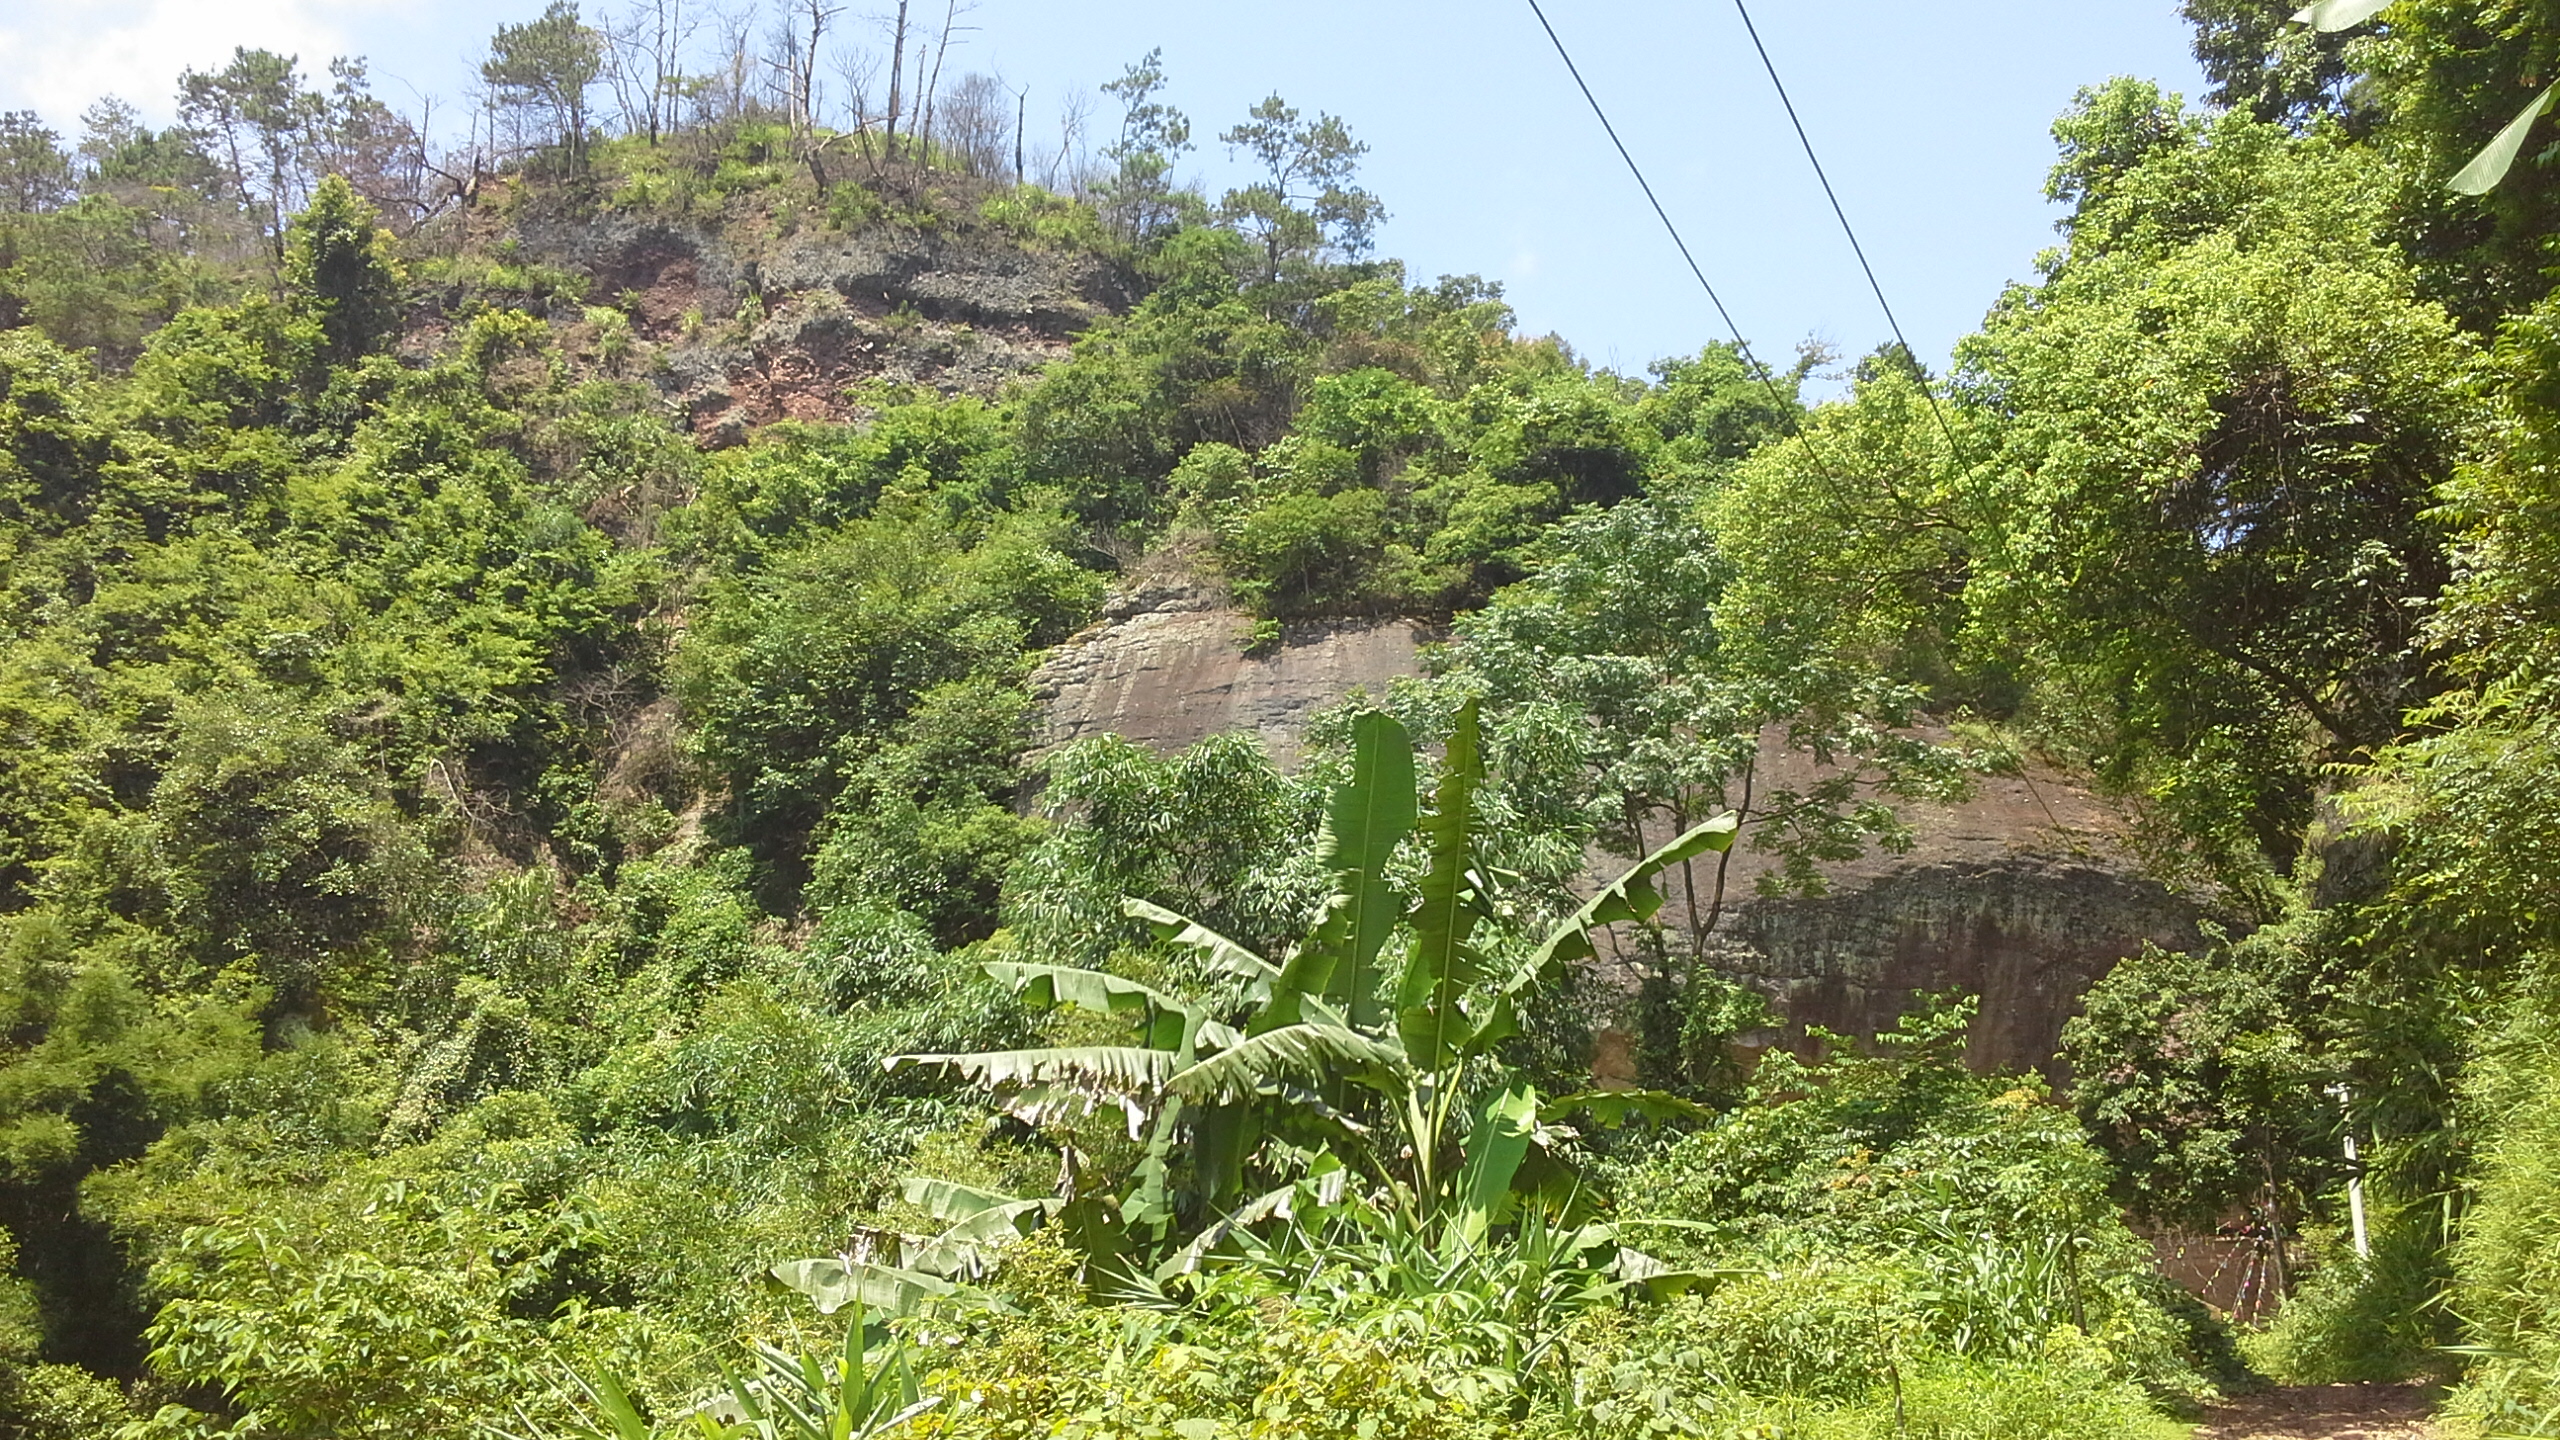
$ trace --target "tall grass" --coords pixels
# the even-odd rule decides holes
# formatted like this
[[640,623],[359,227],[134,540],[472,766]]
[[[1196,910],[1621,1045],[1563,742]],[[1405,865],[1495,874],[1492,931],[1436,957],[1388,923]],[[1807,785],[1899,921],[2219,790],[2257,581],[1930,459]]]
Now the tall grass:
[[2560,1436],[2560,1030],[2547,1000],[2527,999],[2503,1035],[2475,1064],[2470,1097],[2483,1138],[2475,1197],[2453,1246],[2458,1311],[2465,1322],[2477,1361],[2452,1407],[2497,1435]]

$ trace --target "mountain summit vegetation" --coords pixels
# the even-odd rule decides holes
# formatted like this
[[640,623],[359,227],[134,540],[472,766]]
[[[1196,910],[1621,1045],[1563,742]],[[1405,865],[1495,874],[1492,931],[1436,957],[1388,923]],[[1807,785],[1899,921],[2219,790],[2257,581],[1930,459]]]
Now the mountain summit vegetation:
[[[1182,179],[1194,132],[1152,51],[1049,134],[999,77],[945,73],[959,11],[897,5],[866,52],[839,6],[713,18],[664,0],[597,15],[559,1],[493,34],[467,119],[431,124],[375,97],[364,65],[243,50],[177,77],[172,127],[104,98],[71,129],[0,115],[0,1433],[49,1440],[659,1437],[2112,1437],[2178,1434],[2183,1406],[2261,1381],[2437,1380],[2450,1423],[2490,1436],[2560,1432],[2560,438],[2549,0],[2187,1],[2213,92],[2195,105],[2131,78],[2087,88],[2054,126],[2061,237],[1935,376],[1897,348],[1771,367],[1722,342],[1622,376],[1516,327],[1497,286],[1383,260],[1352,124],[1269,95],[1216,132],[1252,178],[1216,197]],[[1818,892],[1828,864],[1911,844],[1903,807],[2028,763],[2083,775],[2132,815],[2142,863],[2214,917],[2198,950],[2128,958],[2088,994],[2049,1084],[1964,1066],[1976,997],[1949,992],[1872,1036],[1790,1025],[1719,961],[1725,856],[1760,851],[1770,887]],[[1424,676],[1326,713],[1291,771],[1241,735],[1162,755],[1108,736],[1043,753],[1033,668],[1132,579],[1176,573],[1226,594],[1258,646],[1292,620],[1412,616],[1446,627]],[[2148,1236],[2219,1231],[2284,1302],[2237,1325],[2162,1277]],[[1593,1083],[1600,1027],[1635,1036],[1632,1076]],[[1788,749],[1817,758],[1789,788],[1760,764]]]

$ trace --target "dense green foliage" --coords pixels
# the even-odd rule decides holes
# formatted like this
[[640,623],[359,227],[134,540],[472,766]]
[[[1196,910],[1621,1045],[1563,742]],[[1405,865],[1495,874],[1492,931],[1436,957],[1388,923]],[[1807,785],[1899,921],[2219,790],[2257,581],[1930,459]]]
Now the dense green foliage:
[[[1625,377],[1514,331],[1497,286],[1381,261],[1350,127],[1269,97],[1221,135],[1262,171],[1215,201],[1173,183],[1191,133],[1152,54],[1104,90],[1123,113],[1102,167],[1041,189],[928,103],[827,128],[786,44],[772,95],[653,48],[640,10],[596,29],[565,2],[498,32],[485,68],[494,141],[439,190],[423,142],[341,61],[324,89],[268,51],[183,75],[170,131],[102,101],[73,147],[33,115],[0,116],[0,1087],[0,1432],[46,1437],[715,1436],[2128,1436],[2240,1371],[2231,1335],[2160,1277],[2130,1223],[2246,1226],[2293,1299],[2243,1350],[2278,1379],[2449,1378],[2455,1408],[2502,1434],[2560,1434],[2560,938],[2546,902],[2560,733],[2560,302],[2548,297],[2546,128],[2482,197],[2445,188],[2551,67],[2537,7],[2406,0],[2318,32],[2239,0],[2190,0],[2217,110],[2123,79],[2087,91],[2055,127],[2064,236],[1936,378],[1881,350],[1827,403],[1721,343]],[[2121,963],[2066,1032],[2071,1093],[1961,1065],[1972,1001],[1954,995],[1874,1037],[1791,1030],[1721,964],[1727,855],[1758,849],[1770,887],[1818,892],[1829,865],[1912,839],[1900,807],[2026,757],[2089,777],[2132,815],[2145,862],[2213,915],[2204,946]],[[1087,265],[1111,295],[1059,359],[1004,386],[864,386],[852,422],[719,428],[668,403],[681,346],[756,333],[764,292],[675,320],[525,237],[560,221],[744,236],[879,231]],[[1165,755],[1110,737],[1045,753],[1033,670],[1126,580],[1175,574],[1232,598],[1262,645],[1299,621],[1402,614],[1446,625],[1426,676],[1319,717],[1292,772],[1240,734]],[[1631,1032],[1638,1090],[1590,1089],[1600,1026]]]

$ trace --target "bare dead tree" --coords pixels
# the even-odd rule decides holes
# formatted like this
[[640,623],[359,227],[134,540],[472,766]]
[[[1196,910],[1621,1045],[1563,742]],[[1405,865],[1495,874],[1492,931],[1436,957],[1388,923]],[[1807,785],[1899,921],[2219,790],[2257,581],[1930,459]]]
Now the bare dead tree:
[[828,4],[823,0],[801,0],[798,16],[805,30],[800,51],[800,68],[796,77],[795,103],[797,122],[805,133],[814,133],[818,124],[820,105],[818,82],[820,46],[829,22],[842,12],[844,6]]
[[834,56],[836,73],[846,92],[845,111],[849,129],[865,162],[877,173],[878,157],[872,142],[871,133],[879,118],[871,109],[870,88],[876,76],[878,65],[876,55],[858,47],[839,47]]
[[[925,109],[924,96],[928,52],[918,36],[914,72],[910,82],[909,112],[911,116],[922,117]],[[911,137],[920,140],[923,148],[918,150],[917,164],[930,164],[929,137],[922,134],[925,127],[921,124],[912,128]]]
[[752,108],[755,78],[758,72],[753,46],[755,12],[752,6],[739,13],[720,13],[718,57],[713,67],[699,78],[694,90],[696,124],[711,124],[738,118]]
[[1044,158],[1042,186],[1054,192],[1085,199],[1088,188],[1085,171],[1089,168],[1085,144],[1086,127],[1095,103],[1090,92],[1072,89],[1061,107],[1059,140],[1056,148]]
[[607,19],[603,27],[607,45],[607,78],[622,116],[624,133],[643,135],[654,148],[675,122],[674,107],[682,88],[682,53],[701,23],[699,14],[687,10],[682,0],[635,0],[620,16]]
[[1014,179],[1017,186],[1026,183],[1026,173],[1024,147],[1025,130],[1027,119],[1027,104],[1028,86],[1017,94],[1017,110],[1014,141]]
[[901,111],[901,87],[908,21],[908,0],[899,0],[893,29],[885,133],[885,147],[892,162],[896,159],[897,130]]
[[966,172],[983,177],[995,177],[1005,172],[1007,132],[1014,118],[1006,113],[1013,95],[999,78],[973,73],[956,82],[940,110],[942,124],[946,131],[944,150],[955,157]]
[[651,62],[654,77],[651,140],[654,146],[664,129],[673,125],[674,109],[683,86],[683,52],[701,23],[698,16],[689,16],[679,0],[651,0],[653,15],[664,19],[652,26]]
[[921,131],[923,163],[929,166],[935,125],[935,107],[940,87],[943,68],[955,29],[975,29],[975,26],[959,26],[954,22],[975,10],[974,4],[963,4],[961,0],[946,0],[946,15],[938,30],[930,81],[921,89],[923,120]]
[[820,136],[821,101],[818,81],[821,46],[829,24],[844,8],[821,0],[797,0],[797,4],[784,12],[776,36],[776,53],[770,61],[780,73],[783,108],[796,146],[820,193],[829,188],[824,158],[827,147],[842,136]]
[[796,144],[811,144],[818,123],[820,104],[818,79],[821,48],[828,24],[843,8],[820,0],[793,0],[782,12],[769,36],[764,64],[774,102],[792,131]]
[[600,28],[605,41],[603,74],[624,134],[646,134],[655,143],[655,118],[651,92],[654,82],[643,55],[645,40],[641,27],[645,17],[640,6],[619,15],[606,15]]

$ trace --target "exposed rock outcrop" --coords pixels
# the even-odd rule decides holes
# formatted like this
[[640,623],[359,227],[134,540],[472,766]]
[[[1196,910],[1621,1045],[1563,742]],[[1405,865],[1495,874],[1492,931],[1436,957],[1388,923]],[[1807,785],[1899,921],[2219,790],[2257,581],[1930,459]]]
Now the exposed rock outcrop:
[[882,224],[837,230],[816,214],[697,224],[610,214],[566,219],[522,219],[515,237],[527,258],[590,277],[589,299],[623,309],[639,338],[660,348],[650,375],[708,442],[726,444],[771,421],[858,419],[850,388],[876,381],[987,396],[1068,352],[1074,333],[1133,300],[1129,278],[1092,254],[1030,246],[992,229],[925,230]]
[[1257,734],[1281,765],[1293,764],[1309,717],[1359,690],[1379,695],[1397,678],[1419,674],[1419,648],[1434,638],[1428,627],[1410,620],[1305,622],[1284,626],[1277,645],[1253,647],[1253,618],[1226,606],[1205,586],[1152,581],[1115,595],[1102,623],[1063,645],[1033,676],[1034,693],[1046,707],[1041,753],[1089,736],[1110,733],[1162,750],[1177,750],[1215,734],[1242,729]]
[[1959,862],[1900,866],[1812,898],[1756,897],[1739,908],[1726,963],[1796,1024],[1815,1023],[1853,1035],[1888,1029],[1924,993],[1960,989],[1981,996],[1980,1012],[1969,1036],[1968,1060],[1978,1068],[2039,1069],[2060,1080],[2056,1054],[2063,1025],[2091,984],[2145,943],[2181,949],[2197,943],[2200,909],[2119,863],[2072,859],[2023,846],[2008,853]]
[[[1758,894],[1775,861],[1745,846],[1727,866],[1718,964],[1769,996],[1793,1029],[1810,1024],[1855,1034],[1888,1028],[1924,994],[1959,988],[1983,997],[1968,1053],[1977,1067],[2037,1069],[2060,1078],[2054,1055],[2062,1027],[2091,983],[2147,943],[2175,949],[2196,944],[2201,907],[2144,874],[2125,851],[2126,820],[2099,796],[2055,772],[2034,769],[2016,777],[1984,777],[1963,802],[1903,806],[1916,843],[1825,868],[1826,893],[1801,898]],[[1360,690],[1378,694],[1398,678],[1419,673],[1419,651],[1433,632],[1412,620],[1311,622],[1284,627],[1278,644],[1256,652],[1251,619],[1199,584],[1152,580],[1124,589],[1108,606],[1105,621],[1060,647],[1033,677],[1045,711],[1044,750],[1107,732],[1168,752],[1231,729],[1256,732],[1282,764],[1294,763],[1308,717]],[[1771,746],[1758,765],[1761,787],[1802,787],[1815,777],[1811,758]],[[1675,874],[1667,919],[1689,912]],[[1702,893],[1714,873],[1698,868]]]

